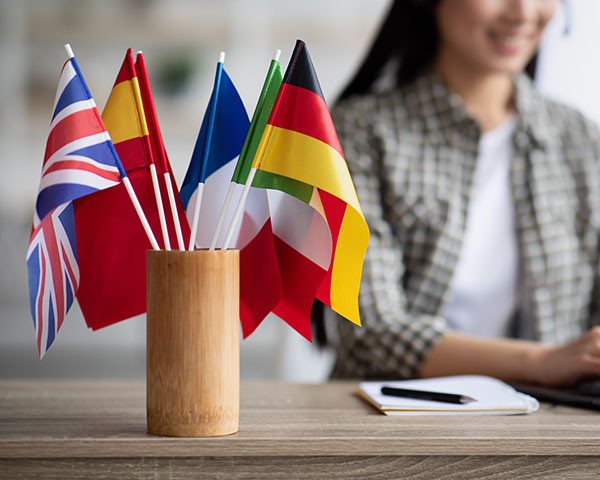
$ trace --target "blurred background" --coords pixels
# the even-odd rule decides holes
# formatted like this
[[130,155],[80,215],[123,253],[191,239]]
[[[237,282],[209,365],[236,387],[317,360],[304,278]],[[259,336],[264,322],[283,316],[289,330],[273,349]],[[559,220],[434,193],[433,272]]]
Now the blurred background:
[[[211,90],[216,61],[221,50],[227,53],[225,65],[251,116],[270,59],[276,47],[282,49],[281,64],[285,68],[297,37],[306,41],[326,99],[331,105],[364,55],[390,0],[251,0],[19,0],[0,0],[0,244],[0,378],[145,378],[145,318],[140,316],[95,332],[88,330],[76,304],[68,315],[55,342],[42,361],[38,359],[29,307],[25,255],[51,112],[60,70],[66,58],[62,44],[69,42],[101,112],[127,48],[143,49],[166,147],[178,185],[183,179]],[[595,21],[600,17],[600,3],[595,0],[564,0],[546,34],[540,58],[538,86],[546,94],[583,110],[588,115],[600,122],[600,61],[595,54],[600,37]],[[331,350],[319,350],[277,319],[268,317],[252,336],[241,344],[242,379],[279,379],[294,382],[320,382],[326,380],[335,356]]]

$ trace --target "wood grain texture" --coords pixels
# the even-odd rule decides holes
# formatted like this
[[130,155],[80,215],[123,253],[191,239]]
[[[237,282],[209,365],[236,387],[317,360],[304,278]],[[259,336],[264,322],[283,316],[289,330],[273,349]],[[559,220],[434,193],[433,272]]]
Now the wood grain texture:
[[355,396],[356,382],[333,382],[321,385],[286,384],[275,382],[242,382],[239,432],[231,436],[198,438],[160,437],[146,434],[144,382],[58,382],[0,381],[0,478],[83,478],[93,473],[94,478],[229,478],[468,478],[528,478],[573,479],[598,478],[600,471],[600,416],[597,412],[545,404],[535,414],[519,416],[443,417],[385,417]]
[[591,457],[536,457],[509,456],[499,457],[477,456],[372,456],[355,457],[343,456],[271,457],[267,460],[263,457],[188,457],[132,458],[28,459],[0,459],[0,479],[15,480],[45,479],[62,480],[66,479],[97,480],[166,478],[182,480],[211,479],[316,479],[346,480],[351,479],[402,479],[420,480],[443,479],[466,480],[474,479],[507,480],[545,479],[552,480],[582,480],[599,478],[598,459]]
[[239,250],[216,251],[197,250],[193,251],[147,251],[147,433],[174,436],[208,436],[227,435],[237,432],[239,415]]

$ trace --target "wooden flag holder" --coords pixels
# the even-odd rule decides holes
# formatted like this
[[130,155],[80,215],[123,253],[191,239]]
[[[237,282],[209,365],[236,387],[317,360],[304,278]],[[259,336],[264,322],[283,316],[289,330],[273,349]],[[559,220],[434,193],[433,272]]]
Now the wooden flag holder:
[[147,251],[147,427],[150,434],[172,436],[215,436],[232,434],[238,431],[239,405],[239,250],[215,250],[175,251]]

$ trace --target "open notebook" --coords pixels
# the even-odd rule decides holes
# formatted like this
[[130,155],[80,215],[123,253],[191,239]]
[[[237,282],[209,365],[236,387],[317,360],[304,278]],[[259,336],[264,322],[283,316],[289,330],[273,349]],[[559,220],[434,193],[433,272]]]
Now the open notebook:
[[[501,381],[492,377],[472,375],[433,378],[396,381],[365,381],[360,383],[357,392],[359,396],[387,415],[497,415],[524,414],[536,411],[539,407],[539,403],[535,398],[517,391],[512,387]],[[433,401],[382,395],[381,390],[382,386],[465,395],[476,400],[465,404],[456,404]]]

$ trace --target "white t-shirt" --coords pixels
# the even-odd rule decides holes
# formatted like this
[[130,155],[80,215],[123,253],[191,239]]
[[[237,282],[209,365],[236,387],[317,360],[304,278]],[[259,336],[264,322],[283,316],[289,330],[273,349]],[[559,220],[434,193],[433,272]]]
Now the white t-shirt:
[[495,338],[507,336],[510,320],[516,306],[518,293],[518,251],[514,220],[514,214],[510,183],[510,164],[513,153],[512,135],[516,124],[516,116],[512,115],[496,128],[483,134],[480,140],[478,161],[476,168],[462,249],[451,284],[447,302],[441,313],[453,328],[461,332],[482,337]]

